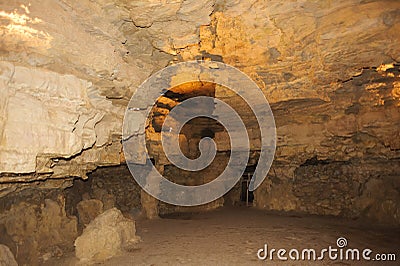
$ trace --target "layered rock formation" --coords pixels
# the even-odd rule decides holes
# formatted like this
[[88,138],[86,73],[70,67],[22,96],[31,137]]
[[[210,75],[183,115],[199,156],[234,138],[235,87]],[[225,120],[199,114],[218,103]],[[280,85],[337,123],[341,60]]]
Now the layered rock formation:
[[8,247],[3,245],[0,245],[0,264],[3,265],[17,266],[18,265],[12,253]]
[[51,257],[60,257],[66,252],[72,251],[75,238],[78,236],[77,225],[77,217],[72,217],[67,215],[65,209],[65,200],[62,195],[54,191],[39,190],[31,189],[22,192],[15,196],[7,196],[3,198],[0,207],[1,211],[0,222],[1,243],[7,245],[15,256],[17,261],[21,265],[38,265],[39,261],[43,261]]
[[390,78],[392,73],[380,73],[372,69],[363,71],[363,74],[346,82],[332,94],[331,101],[295,101],[285,103],[294,106],[291,113],[281,102],[274,106],[279,142],[276,153],[276,158],[267,182],[255,193],[258,205],[271,209],[300,210],[318,214],[322,213],[335,215],[354,216],[366,215],[379,220],[384,223],[399,223],[399,189],[398,169],[400,165],[399,156],[399,125],[400,117],[398,100],[393,93],[396,89],[398,77],[398,70],[396,70],[397,78]]
[[[17,195],[24,189],[63,189],[72,185],[75,178],[87,179],[87,174],[99,167],[123,164],[121,133],[124,112],[130,98],[138,86],[153,73],[170,64],[183,61],[203,59],[221,61],[239,68],[257,83],[270,103],[275,116],[278,138],[274,165],[263,185],[256,192],[255,206],[272,210],[289,210],[358,217],[363,215],[382,222],[400,225],[400,198],[398,169],[400,165],[400,46],[400,2],[391,0],[294,1],[218,0],[197,1],[187,0],[162,1],[158,0],[126,1],[122,0],[66,1],[40,0],[33,3],[21,0],[11,0],[0,4],[0,114],[0,200]],[[247,110],[234,94],[217,87],[212,92],[217,97],[233,104],[235,109],[239,109],[250,127],[252,143],[251,165],[257,162],[257,131]],[[159,123],[168,112],[166,106],[173,107],[178,102],[167,97],[159,100]],[[158,161],[159,168],[174,178],[178,173],[165,162]],[[8,212],[17,208],[31,208],[23,205],[2,204],[2,212]],[[157,136],[152,135],[149,150],[159,151]],[[137,205],[139,189],[130,187],[136,194],[131,198]],[[181,100],[194,92],[189,90],[179,93]],[[221,130],[214,138],[224,140]],[[188,177],[181,182],[196,183]],[[187,146],[189,150],[196,152],[196,147]],[[113,207],[118,193],[109,205]],[[201,130],[192,127],[192,133]]]
[[[127,1],[123,0],[65,1],[41,0],[30,3],[22,0],[13,0],[0,3],[0,170],[0,242],[8,245],[19,263],[36,263],[39,257],[58,256],[62,249],[69,249],[77,235],[77,205],[81,200],[100,199],[105,210],[116,206],[126,213],[145,207],[148,216],[184,210],[159,203],[141,191],[132,180],[124,164],[121,141],[123,116],[130,97],[139,85],[153,73],[168,65],[183,61],[204,59],[224,62],[240,69],[254,80],[263,91],[275,115],[278,139],[274,163],[265,181],[255,193],[255,206],[263,209],[292,211],[353,217],[365,216],[373,220],[398,226],[400,222],[400,182],[398,170],[400,166],[400,2],[387,0],[364,1],[352,0],[333,1],[179,0],[168,1],[154,0]],[[256,166],[259,149],[259,132],[248,107],[234,94],[222,87],[205,84],[175,91],[172,95],[160,98],[153,112],[152,123],[147,132],[149,153],[157,160],[156,164],[166,177],[178,183],[192,185],[212,180],[219,173],[218,165],[224,165],[229,144],[221,126],[206,120],[198,120],[184,129],[181,143],[186,155],[195,158],[198,154],[197,144],[201,137],[212,135],[219,144],[219,153],[212,167],[194,175],[175,168],[160,155],[160,127],[169,111],[182,100],[194,95],[210,95],[225,101],[238,111],[248,127],[252,149],[249,165]],[[90,184],[75,179],[86,179],[89,173],[102,166],[119,166],[112,168],[103,168],[93,174]],[[202,209],[214,208],[223,204],[221,199]],[[230,194],[240,191],[239,184]],[[233,200],[229,194],[225,202]]]

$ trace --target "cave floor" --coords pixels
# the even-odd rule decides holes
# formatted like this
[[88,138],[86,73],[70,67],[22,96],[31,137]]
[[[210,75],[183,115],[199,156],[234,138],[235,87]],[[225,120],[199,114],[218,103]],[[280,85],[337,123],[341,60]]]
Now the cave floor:
[[[130,252],[114,258],[99,265],[263,265],[273,265],[277,264],[290,265],[398,265],[400,245],[400,229],[387,228],[368,222],[349,220],[332,217],[310,216],[294,214],[288,214],[270,213],[247,207],[239,207],[235,208],[222,208],[215,211],[203,213],[191,213],[170,215],[161,219],[153,220],[137,220],[137,233],[143,240]],[[336,241],[340,237],[345,237],[348,242],[347,248],[357,248],[361,253],[364,248],[372,249],[373,253],[396,253],[397,262],[374,262],[343,260],[329,260],[327,252],[323,261],[279,261],[275,251],[274,260],[267,259],[262,261],[257,258],[257,251],[268,244],[268,249],[274,248],[278,249],[283,248],[288,251],[293,248],[300,249],[315,249],[318,253],[324,248],[337,248]],[[45,265],[78,265],[72,254],[66,254],[63,258],[48,260]]]

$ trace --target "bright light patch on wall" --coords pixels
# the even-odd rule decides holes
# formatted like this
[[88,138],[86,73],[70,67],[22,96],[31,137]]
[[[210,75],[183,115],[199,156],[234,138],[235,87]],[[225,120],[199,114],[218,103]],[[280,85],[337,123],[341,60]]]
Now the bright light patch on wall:
[[29,6],[31,6],[30,2],[27,7],[26,5],[25,7],[25,5],[22,4],[19,6],[25,10],[25,13],[30,14],[30,13],[28,6]]
[[399,106],[400,108],[400,82],[393,82],[393,88],[391,92],[392,98],[398,101],[397,106]]
[[49,48],[52,37],[45,31],[33,28],[33,27],[44,22],[40,19],[34,16],[33,18],[29,16],[30,12],[29,8],[31,4],[26,5],[20,5],[20,9],[23,12],[18,12],[17,8],[12,12],[7,12],[3,10],[0,10],[0,32],[2,32],[5,44],[10,46],[15,45],[15,43],[21,44],[21,41],[25,43],[27,46],[39,48]]
[[388,71],[386,70],[390,69],[394,68],[394,64],[392,63],[390,64],[381,64],[377,69],[377,71]]

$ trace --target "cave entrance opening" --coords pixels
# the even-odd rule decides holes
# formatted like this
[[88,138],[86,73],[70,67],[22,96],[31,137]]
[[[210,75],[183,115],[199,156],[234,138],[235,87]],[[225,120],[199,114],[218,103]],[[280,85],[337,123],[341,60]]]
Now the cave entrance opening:
[[252,178],[254,174],[255,168],[255,166],[251,165],[252,166],[248,166],[242,176],[240,183],[241,188],[240,195],[240,200],[242,204],[244,204],[249,207],[253,205],[254,199],[254,192],[249,190],[250,186],[251,181],[252,183]]
[[[251,150],[249,156],[248,167],[239,182],[223,197],[203,206],[198,206],[199,211],[220,207],[225,205],[238,206],[252,206],[255,200],[253,192],[248,189],[252,177],[258,160],[260,145],[260,133],[256,117],[245,101],[238,95],[228,89],[217,84],[205,82],[189,82],[171,88],[158,98],[151,111],[146,123],[146,144],[149,157],[153,159],[157,168],[165,178],[177,184],[187,186],[197,186],[211,182],[224,172],[230,158],[230,137],[226,129],[213,116],[214,104],[200,105],[200,110],[204,113],[210,114],[211,117],[201,116],[189,120],[181,129],[179,133],[179,147],[184,156],[190,159],[197,159],[200,155],[199,143],[204,137],[213,139],[217,147],[217,153],[211,164],[199,171],[190,171],[181,169],[172,164],[165,155],[161,140],[163,125],[169,115],[176,106],[191,98],[205,96],[221,100],[231,106],[238,113],[246,127],[249,137]],[[159,201],[158,206],[160,216],[166,213],[186,211],[186,208],[170,205]]]

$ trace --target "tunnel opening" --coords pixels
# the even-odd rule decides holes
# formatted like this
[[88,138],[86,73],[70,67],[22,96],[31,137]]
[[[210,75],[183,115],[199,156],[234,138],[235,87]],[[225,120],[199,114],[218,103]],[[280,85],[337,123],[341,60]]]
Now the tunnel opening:
[[256,166],[257,165],[250,165],[246,167],[245,172],[244,172],[240,181],[241,183],[241,192],[240,197],[241,203],[248,207],[253,205],[254,197],[254,191],[250,191],[250,184],[252,181],[253,176],[255,172]]
[[[196,159],[200,156],[199,143],[204,138],[210,138],[216,143],[217,152],[215,158],[209,166],[202,170],[196,172],[180,169],[171,163],[165,156],[160,143],[163,124],[170,112],[178,105],[182,102],[188,99],[199,96],[206,96],[215,98],[233,103],[240,106],[235,109],[245,122],[246,128],[250,137],[251,150],[249,158],[249,163],[254,163],[255,158],[254,154],[259,150],[260,136],[258,125],[252,111],[245,101],[239,96],[228,89],[217,84],[204,82],[190,82],[171,88],[158,99],[151,112],[148,119],[146,131],[146,147],[151,158],[153,158],[156,164],[162,165],[162,173],[165,178],[177,184],[189,186],[198,186],[211,182],[221,174],[225,169],[228,163],[230,155],[230,146],[229,135],[225,128],[215,119],[208,117],[197,117],[187,122],[179,133],[179,145],[182,152],[187,158]],[[224,196],[214,201],[203,206],[193,207],[185,207],[175,206],[161,202],[157,203],[159,215],[165,217],[171,213],[173,213],[211,210],[225,205],[232,206],[242,206],[242,198],[245,199],[241,191],[242,182],[247,177],[249,172],[246,173],[229,193],[228,191],[229,196]],[[253,204],[254,199],[254,195],[252,191],[247,191],[247,205]],[[205,106],[205,112],[213,113],[212,105],[210,106]]]
[[[184,125],[179,133],[180,148],[184,155],[192,160],[200,157],[199,143],[202,138],[210,138],[214,140],[217,146],[217,153],[211,164],[204,169],[196,172],[181,169],[170,162],[165,156],[161,141],[161,135],[165,119],[173,109],[182,102],[188,99],[199,96],[207,96],[234,102],[240,106],[238,110],[239,115],[245,116],[245,122],[248,127],[248,133],[251,137],[250,141],[251,147],[248,164],[241,178],[228,193],[212,202],[203,205],[190,207],[176,206],[156,200],[141,189],[135,181],[126,165],[105,167],[101,167],[89,174],[87,180],[75,180],[71,188],[66,189],[66,206],[67,214],[78,217],[79,230],[83,229],[88,220],[100,211],[99,209],[108,209],[114,206],[127,215],[134,218],[147,217],[150,212],[162,218],[175,219],[188,219],[194,215],[199,213],[217,209],[224,206],[238,207],[245,206],[253,206],[255,199],[254,191],[249,191],[249,185],[257,164],[259,155],[259,132],[254,117],[249,116],[252,112],[245,102],[238,95],[224,98],[227,94],[227,89],[212,83],[194,82],[188,84],[184,84],[171,88],[158,99],[152,108],[146,124],[146,148],[152,163],[165,178],[177,184],[188,186],[197,186],[211,182],[223,172],[230,158],[230,145],[228,131],[215,119],[200,116],[190,120]],[[83,215],[82,207],[77,206],[83,202],[89,201],[88,205],[93,204],[90,208],[99,208]]]

